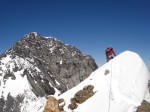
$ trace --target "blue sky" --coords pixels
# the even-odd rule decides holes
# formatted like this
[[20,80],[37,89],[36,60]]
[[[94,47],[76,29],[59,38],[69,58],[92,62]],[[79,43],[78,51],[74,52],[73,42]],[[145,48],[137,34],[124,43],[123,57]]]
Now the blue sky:
[[52,36],[68,44],[75,46],[83,52],[92,56],[96,61],[99,66],[103,65],[106,62],[104,50],[110,45],[114,48],[116,54],[120,54],[122,52],[126,50],[130,50],[138,53],[143,59],[150,69],[150,0],[0,0],[0,46],[0,53],[2,53],[9,48],[24,35],[30,32],[37,32],[41,35],[46,36]]

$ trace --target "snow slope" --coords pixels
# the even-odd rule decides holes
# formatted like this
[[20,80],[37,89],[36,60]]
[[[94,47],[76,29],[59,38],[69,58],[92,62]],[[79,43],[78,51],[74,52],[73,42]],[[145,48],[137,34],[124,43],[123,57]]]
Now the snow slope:
[[[80,90],[85,86],[90,84],[94,86],[94,90],[96,93],[89,99],[83,103],[77,106],[79,107],[73,111],[76,112],[133,112],[135,111],[137,106],[139,106],[144,99],[145,99],[148,88],[147,87],[149,76],[149,72],[146,66],[143,61],[138,54],[135,53],[130,51],[125,51],[95,71],[84,81],[72,89],[59,96],[59,98],[64,98],[66,102],[64,109],[67,112],[72,112],[68,107],[71,98],[73,98],[76,92]],[[109,74],[105,75],[104,76],[105,70],[110,70]]]
[[[21,74],[23,74],[24,69],[31,68],[31,67],[39,71],[39,69],[38,68],[33,66],[30,62],[32,62],[32,60],[28,61],[28,59],[24,59],[17,56],[13,59],[12,59],[10,55],[8,55],[1,60],[0,69],[1,67],[0,74],[1,74],[0,81],[0,98],[4,98],[4,100],[6,100],[8,99],[8,95],[10,95],[14,98],[20,97],[24,98],[21,104],[20,103],[21,111],[22,112],[42,112],[43,108],[43,103],[38,99],[42,99],[42,96],[41,98],[36,97],[36,95],[32,92],[32,88],[29,83],[27,79],[27,76],[21,76]],[[10,73],[7,74],[15,74],[15,80],[12,80],[11,77],[5,78],[4,77],[5,72],[6,74],[8,67],[10,72]],[[15,64],[17,65],[21,65],[18,67],[23,67],[25,68],[19,71],[13,72],[13,70],[15,66]],[[13,108],[12,111],[14,111]],[[46,102],[46,99],[45,100]]]

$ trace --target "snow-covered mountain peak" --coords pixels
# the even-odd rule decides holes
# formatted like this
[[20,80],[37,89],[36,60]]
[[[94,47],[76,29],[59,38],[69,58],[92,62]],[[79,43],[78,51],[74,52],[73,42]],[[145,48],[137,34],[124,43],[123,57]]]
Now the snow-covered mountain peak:
[[[63,43],[53,38],[49,38],[47,39],[41,36],[35,32],[30,33],[25,35],[8,50],[0,56],[1,57],[0,62],[0,112],[9,112],[6,110],[12,110],[12,112],[37,112],[43,105],[40,99],[44,99],[47,95],[56,95],[61,94],[71,88],[78,84],[90,75],[97,67],[97,66],[93,58],[88,55],[84,55],[81,51],[76,48],[71,46],[67,46]],[[89,59],[87,60],[87,56]]]

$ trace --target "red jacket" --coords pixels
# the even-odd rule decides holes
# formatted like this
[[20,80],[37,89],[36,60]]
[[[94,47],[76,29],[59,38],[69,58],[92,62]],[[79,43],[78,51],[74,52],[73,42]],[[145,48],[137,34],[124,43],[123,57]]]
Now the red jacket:
[[112,53],[115,57],[116,55],[112,47],[108,47],[105,51],[106,55],[112,55]]
[[116,55],[112,47],[108,47],[105,51],[106,54],[107,62],[111,59],[114,57],[112,56],[113,54],[115,58]]

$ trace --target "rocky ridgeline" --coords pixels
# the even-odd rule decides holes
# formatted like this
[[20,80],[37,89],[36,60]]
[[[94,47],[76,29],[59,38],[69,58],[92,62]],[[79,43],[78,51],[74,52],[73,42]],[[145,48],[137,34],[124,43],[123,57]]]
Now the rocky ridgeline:
[[[60,41],[54,38],[45,38],[33,32],[26,35],[19,41],[10,49],[5,53],[5,55],[10,54],[13,58],[17,56],[24,58],[22,59],[26,59],[29,61],[41,71],[42,72],[36,72],[33,70],[26,69],[23,75],[27,75],[29,81],[31,85],[32,86],[36,87],[36,85],[33,81],[38,81],[40,85],[45,92],[45,93],[39,93],[36,91],[35,95],[36,94],[41,96],[46,93],[48,94],[54,94],[53,90],[48,90],[51,89],[48,83],[49,82],[63,93],[64,92],[78,84],[86,78],[96,69],[97,69],[97,66],[94,60],[91,56],[84,54],[79,50],[73,46],[67,45]],[[17,68],[20,68],[16,66],[15,70],[17,71]]]

